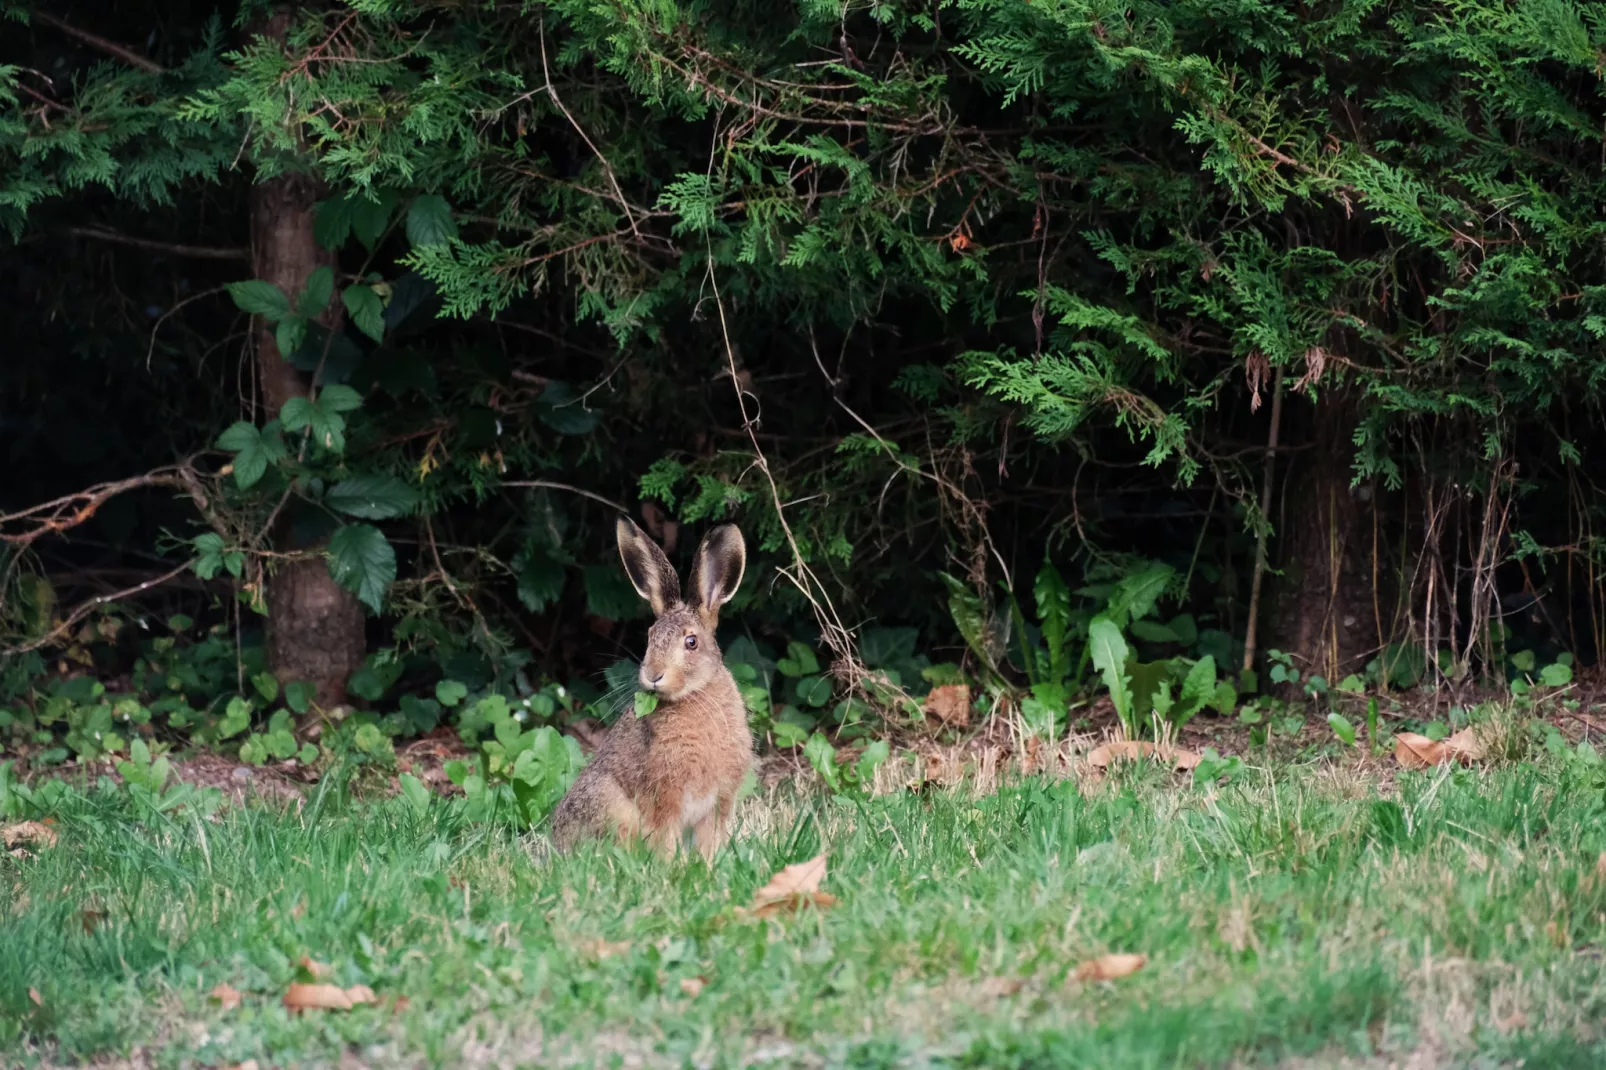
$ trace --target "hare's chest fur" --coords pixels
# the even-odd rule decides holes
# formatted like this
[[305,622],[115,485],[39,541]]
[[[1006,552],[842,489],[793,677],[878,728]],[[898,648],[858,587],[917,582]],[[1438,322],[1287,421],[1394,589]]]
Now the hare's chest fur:
[[707,819],[714,811],[718,797],[717,791],[712,790],[699,794],[687,788],[682,794],[680,809],[680,820],[683,826],[693,826]]

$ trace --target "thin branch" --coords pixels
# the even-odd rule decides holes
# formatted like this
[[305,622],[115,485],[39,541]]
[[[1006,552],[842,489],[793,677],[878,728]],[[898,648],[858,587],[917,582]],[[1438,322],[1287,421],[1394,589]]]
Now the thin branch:
[[186,561],[164,573],[133,586],[113,593],[92,598],[81,604],[66,618],[45,634],[24,644],[0,650],[0,656],[13,656],[29,652],[49,645],[68,633],[89,614],[101,606],[137,595],[174,579],[192,568],[191,562]]
[[503,488],[523,488],[559,490],[579,495],[610,507],[621,513],[629,514],[629,510],[624,506],[610,499],[591,491],[560,482],[540,480],[525,480],[521,481],[506,481],[500,484]]
[[566,118],[599,161],[621,207],[625,213],[632,233],[639,242],[641,238],[633,211],[615,175],[612,165],[592,141],[558,96],[557,90],[550,77],[545,42],[543,16],[538,29],[542,65],[545,87],[552,102]]
[[73,236],[86,238],[194,259],[235,260],[249,260],[249,249],[241,247],[200,246],[165,242],[128,235],[113,230],[92,226],[66,227],[66,233]]
[[32,19],[58,30],[90,46],[117,58],[130,65],[153,74],[165,74],[166,69],[149,58],[140,55],[127,47],[75,26],[55,15],[39,10],[33,10],[28,13]]

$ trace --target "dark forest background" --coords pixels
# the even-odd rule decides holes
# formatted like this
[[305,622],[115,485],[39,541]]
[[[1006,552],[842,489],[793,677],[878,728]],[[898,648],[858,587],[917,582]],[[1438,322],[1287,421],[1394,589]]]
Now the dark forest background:
[[94,676],[113,693],[183,694],[156,722],[229,737],[227,697],[296,686],[298,712],[350,702],[383,710],[443,679],[530,692],[546,679],[583,685],[638,645],[644,610],[617,565],[612,518],[625,508],[684,565],[710,523],[740,521],[752,555],[725,645],[787,685],[770,714],[803,727],[854,720],[853,693],[892,703],[962,677],[1048,717],[1109,682],[1094,620],[1114,620],[1135,675],[1163,663],[1179,687],[1206,656],[1232,696],[1290,681],[1367,693],[1425,687],[1439,695],[1594,663],[1606,637],[1600,397],[1606,374],[1606,13],[1575,3],[1000,0],[729,2],[17,2],[0,7],[0,707],[41,745],[67,678]]

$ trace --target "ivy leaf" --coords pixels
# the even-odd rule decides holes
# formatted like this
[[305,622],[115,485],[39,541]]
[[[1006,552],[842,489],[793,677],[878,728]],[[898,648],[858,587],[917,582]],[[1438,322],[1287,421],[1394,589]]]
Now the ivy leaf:
[[311,272],[297,301],[296,311],[303,317],[314,320],[326,310],[333,293],[334,277],[332,268],[326,264]]
[[240,309],[254,315],[261,315],[270,322],[277,322],[290,313],[290,303],[285,294],[276,286],[264,280],[252,279],[227,284],[226,288]]
[[411,486],[394,476],[379,474],[356,475],[336,484],[327,492],[325,503],[334,509],[347,515],[367,519],[389,519],[408,515],[419,505],[419,495]]
[[355,326],[366,335],[377,342],[382,341],[384,330],[383,304],[379,296],[371,287],[364,285],[353,285],[342,290],[342,301]]
[[396,578],[396,559],[394,550],[379,530],[369,524],[351,524],[338,528],[329,541],[329,570],[338,585],[357,595],[358,599],[376,613],[381,612],[385,593]]
[[426,194],[415,198],[409,209],[407,220],[407,232],[410,244],[415,247],[442,244],[457,236],[457,228],[447,201],[438,194]]

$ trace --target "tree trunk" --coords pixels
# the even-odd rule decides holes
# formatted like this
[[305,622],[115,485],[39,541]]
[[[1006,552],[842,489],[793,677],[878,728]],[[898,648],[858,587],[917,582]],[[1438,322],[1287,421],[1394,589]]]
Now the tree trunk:
[[1305,406],[1310,426],[1309,449],[1295,456],[1283,510],[1283,581],[1274,646],[1293,657],[1302,679],[1318,674],[1334,684],[1350,673],[1358,672],[1379,645],[1372,570],[1373,496],[1369,485],[1352,486],[1353,434],[1358,421],[1354,400],[1337,391],[1326,391],[1314,407]]
[[[267,581],[267,652],[270,669],[283,684],[301,680],[316,685],[316,703],[325,710],[344,702],[346,680],[362,663],[366,649],[364,612],[355,597],[334,583],[324,559],[313,558],[281,563]],[[315,243],[313,231],[314,209],[319,193],[316,181],[304,175],[286,175],[258,184],[251,193],[252,261],[255,277],[273,283],[294,302],[312,271],[331,260]],[[262,401],[268,418],[276,417],[287,400],[308,395],[308,380],[278,350],[272,324],[259,319],[256,342]],[[272,538],[284,549],[309,549],[291,545],[288,518],[282,517]]]

